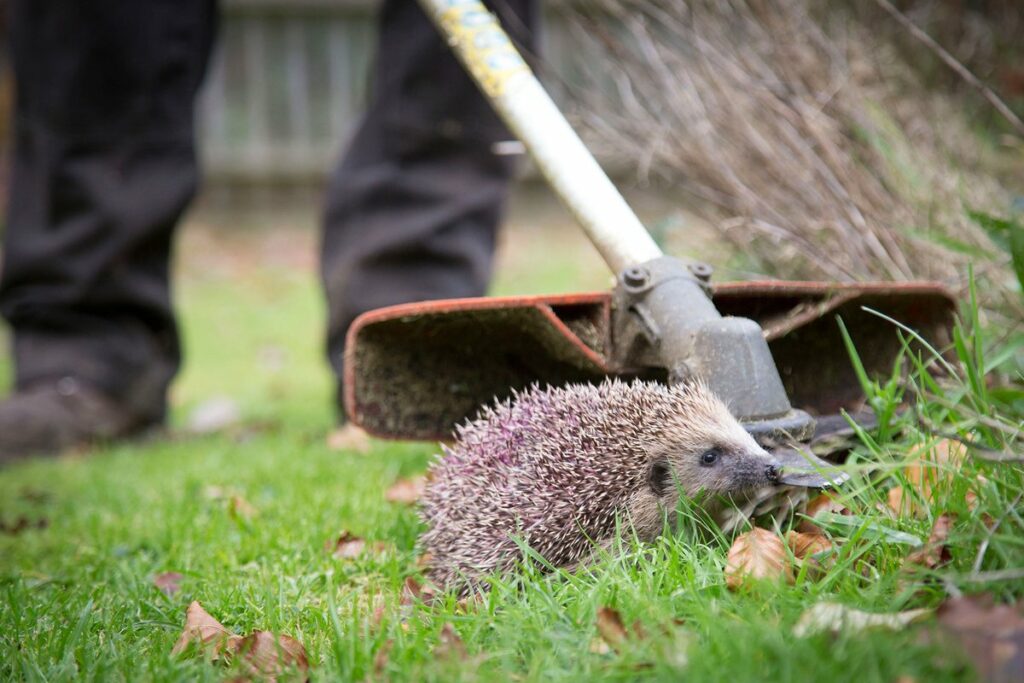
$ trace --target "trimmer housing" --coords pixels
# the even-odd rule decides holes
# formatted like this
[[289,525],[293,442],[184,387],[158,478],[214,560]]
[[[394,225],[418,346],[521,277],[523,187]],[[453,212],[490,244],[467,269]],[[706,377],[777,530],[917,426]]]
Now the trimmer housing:
[[711,300],[709,283],[712,269],[706,264],[664,256],[624,270],[619,274],[612,298],[612,349],[611,364],[617,374],[639,374],[653,367],[665,371],[669,383],[701,379],[722,399],[755,436],[799,440],[809,437],[814,428],[813,419],[803,410],[793,410],[760,326],[749,318],[721,315]]

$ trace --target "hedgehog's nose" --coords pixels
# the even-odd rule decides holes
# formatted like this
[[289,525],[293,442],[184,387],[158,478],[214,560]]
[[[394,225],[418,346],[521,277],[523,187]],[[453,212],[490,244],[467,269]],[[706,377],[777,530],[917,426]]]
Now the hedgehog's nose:
[[766,478],[773,483],[778,483],[781,473],[781,468],[777,463],[773,463],[766,466],[765,471]]

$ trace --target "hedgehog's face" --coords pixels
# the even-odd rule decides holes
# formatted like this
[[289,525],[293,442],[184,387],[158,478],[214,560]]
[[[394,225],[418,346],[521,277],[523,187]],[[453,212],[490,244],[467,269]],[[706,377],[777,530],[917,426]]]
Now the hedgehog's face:
[[678,422],[661,431],[656,443],[648,450],[650,457],[649,484],[656,496],[670,498],[681,490],[691,497],[703,491],[711,495],[741,493],[753,489],[778,483],[782,465],[759,445],[720,401],[707,393],[698,391],[690,394],[686,409]]
[[780,464],[741,428],[742,435],[715,433],[700,439],[689,439],[658,449],[650,462],[649,484],[656,495],[670,497],[680,489],[691,497],[701,492],[712,494],[735,494],[778,483]]

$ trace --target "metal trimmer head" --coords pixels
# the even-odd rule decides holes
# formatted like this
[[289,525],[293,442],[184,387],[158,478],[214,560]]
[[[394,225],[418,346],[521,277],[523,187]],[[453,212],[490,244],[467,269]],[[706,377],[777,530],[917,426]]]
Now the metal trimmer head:
[[[474,416],[481,406],[533,383],[559,385],[574,382],[599,382],[609,376],[670,381],[668,369],[656,367],[623,367],[621,342],[614,332],[613,294],[601,292],[572,295],[463,299],[406,304],[368,312],[356,320],[349,332],[345,365],[345,404],[351,420],[372,434],[391,439],[447,440],[456,424]],[[713,288],[712,303],[723,316],[749,319],[760,325],[790,405],[814,417],[861,408],[864,398],[835,320],[843,318],[869,375],[889,375],[902,343],[893,325],[863,309],[874,309],[914,329],[937,348],[948,347],[956,301],[943,286],[928,282],[841,284],[783,281],[720,283]]]

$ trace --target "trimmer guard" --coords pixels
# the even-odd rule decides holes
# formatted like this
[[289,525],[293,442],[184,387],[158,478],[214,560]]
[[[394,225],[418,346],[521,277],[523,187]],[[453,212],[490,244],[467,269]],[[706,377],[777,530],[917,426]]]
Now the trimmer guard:
[[[598,382],[605,377],[664,379],[666,374],[658,369],[614,367],[609,360],[614,343],[610,323],[611,294],[601,292],[564,295],[455,299],[399,305],[367,312],[355,321],[348,332],[345,365],[345,405],[351,419],[372,434],[393,439],[442,440],[450,438],[454,425],[475,415],[481,406],[534,383],[557,385],[573,382]],[[948,347],[956,303],[947,288],[930,282],[844,284],[784,281],[756,281],[717,284],[712,298],[721,315],[747,317],[761,325],[792,405],[817,415],[858,408],[864,398],[835,320],[842,317],[869,374],[889,374],[901,346],[895,325],[863,309],[871,308],[913,329],[939,349]]]

